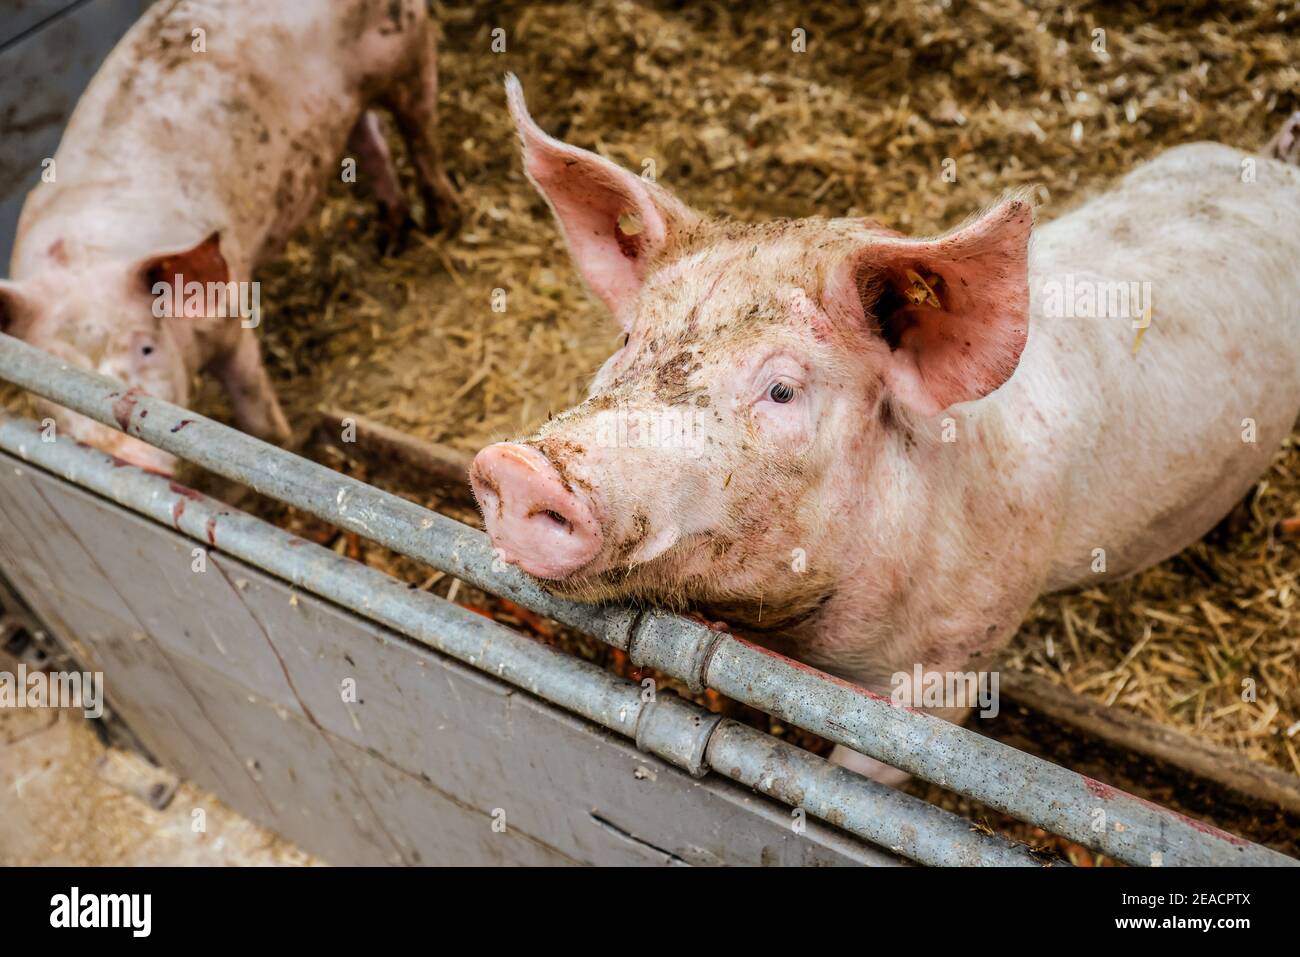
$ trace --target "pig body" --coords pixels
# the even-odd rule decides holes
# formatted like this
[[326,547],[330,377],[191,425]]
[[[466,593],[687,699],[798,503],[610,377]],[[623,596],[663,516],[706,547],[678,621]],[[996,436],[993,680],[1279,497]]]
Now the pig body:
[[[801,637],[805,656],[832,671],[845,672],[877,690],[888,689],[890,676],[919,662],[932,671],[965,670],[968,661],[1003,647],[1038,594],[1128,575],[1167,558],[1202,536],[1238,502],[1265,470],[1300,412],[1300,204],[1300,170],[1215,144],[1195,144],[1173,149],[1129,175],[1113,190],[1035,232],[1028,261],[1030,332],[1015,372],[996,392],[917,421],[851,471],[859,479],[830,502],[844,517],[828,544],[839,572],[831,599]],[[1151,283],[1152,321],[1135,350],[1137,316],[1059,316],[1048,304],[1058,287],[1106,289],[1133,282]],[[1256,182],[1241,182],[1243,160],[1260,163]]]
[[[154,282],[249,283],[256,266],[277,252],[317,202],[347,145],[376,193],[392,226],[405,219],[406,207],[368,105],[389,107],[411,149],[430,220],[446,216],[455,203],[432,136],[437,81],[431,24],[421,1],[313,0],[283,4],[238,0],[167,0],[152,6],[110,54],[73,113],[56,155],[53,181],[40,184],[29,196],[20,219],[8,283],[0,283],[0,326],[81,366],[112,375],[141,390],[185,405],[192,376],[205,368],[221,377],[240,427],[261,437],[281,442],[289,436],[247,316],[155,317]],[[148,464],[167,465],[149,448],[59,409],[55,418],[75,436]]]
[[[1206,532],[1257,481],[1300,410],[1300,169],[1213,143],[1176,147],[1127,176],[1112,190],[1032,234],[1029,204],[1013,197],[943,237],[915,241],[859,220],[807,220],[755,226],[710,222],[653,185],[621,177],[613,164],[551,139],[532,123],[515,88],[512,97],[530,175],[556,212],[583,277],[623,323],[629,338],[596,376],[589,398],[519,442],[491,445],[477,456],[471,476],[490,533],[501,553],[560,593],[590,600],[633,598],[690,608],[731,622],[778,649],[887,695],[901,672],[969,672],[989,665],[1041,593],[1133,573],[1178,551]],[[843,762],[891,779],[879,765],[839,754]],[[956,705],[932,709],[953,720],[967,709]]]

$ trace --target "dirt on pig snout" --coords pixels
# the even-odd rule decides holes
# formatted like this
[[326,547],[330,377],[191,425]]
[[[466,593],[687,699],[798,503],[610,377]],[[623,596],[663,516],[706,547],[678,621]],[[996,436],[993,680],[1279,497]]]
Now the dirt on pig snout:
[[[507,70],[520,76],[536,119],[547,131],[654,177],[701,210],[749,221],[818,214],[866,216],[905,233],[926,234],[954,225],[1010,188],[1033,187],[1040,221],[1051,219],[1165,147],[1202,138],[1258,148],[1300,104],[1300,14],[1287,2],[1133,4],[980,2],[877,3],[777,2],[761,6],[568,0],[548,3],[447,3],[433,6],[442,27],[439,134],[465,205],[465,224],[455,236],[411,234],[400,253],[382,258],[373,205],[363,188],[335,184],[322,208],[277,262],[263,270],[263,346],[290,420],[304,430],[318,405],[346,409],[466,451],[521,433],[583,397],[589,377],[619,341],[615,325],[583,291],[544,202],[524,179],[501,83]],[[1254,491],[1206,540],[1133,580],[1039,601],[1016,641],[1007,663],[1294,774],[1300,772],[1300,535],[1284,531],[1300,514],[1300,445],[1293,436]],[[267,505],[266,514],[313,532],[339,549],[445,595],[454,584],[422,567]],[[528,616],[457,585],[455,597],[529,628],[540,637],[616,669],[627,667],[604,645],[529,621]],[[474,522],[473,510],[443,501],[437,489],[406,486],[398,490]],[[222,411],[217,389],[208,385],[199,411]],[[824,751],[823,744],[785,727],[780,735]],[[496,29],[504,30],[505,52],[492,52]],[[741,717],[770,728],[767,718],[737,709]]]

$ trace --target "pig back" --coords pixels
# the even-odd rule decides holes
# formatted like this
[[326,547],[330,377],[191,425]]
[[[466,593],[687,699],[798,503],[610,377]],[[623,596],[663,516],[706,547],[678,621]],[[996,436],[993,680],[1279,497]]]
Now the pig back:
[[[55,158],[57,180],[42,184],[29,195],[20,220],[14,255],[15,274],[57,235],[76,234],[81,247],[131,257],[191,244],[212,228],[223,229],[223,250],[235,272],[243,272],[293,230],[314,204],[340,156],[350,130],[364,106],[395,75],[410,70],[427,38],[428,16],[410,17],[417,5],[301,0],[285,4],[232,0],[221,3],[181,0],[155,4],[113,49],[74,110]],[[395,31],[389,17],[397,16],[405,28]]]
[[[1300,235],[1300,169],[1215,144],[1194,144],[1173,149],[1127,176],[1118,187],[1036,232],[1030,255],[1031,331],[1021,368],[1003,400],[1036,410],[1046,424],[1030,441],[1053,459],[1061,520],[1049,588],[1129,574],[1173,554],[1208,531],[1262,475],[1300,411]],[[1096,572],[1096,549],[1105,549],[1105,573]]]

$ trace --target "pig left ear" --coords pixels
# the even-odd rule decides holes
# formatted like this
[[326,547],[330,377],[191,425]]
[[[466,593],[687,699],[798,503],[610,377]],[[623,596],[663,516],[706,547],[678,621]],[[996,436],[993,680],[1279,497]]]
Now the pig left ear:
[[534,122],[527,110],[519,81],[511,74],[506,82],[510,109],[523,144],[524,165],[528,176],[549,203],[564,234],[573,259],[582,276],[626,328],[631,323],[640,289],[657,257],[674,242],[675,234],[698,221],[699,216],[656,184],[648,182],[600,156],[550,137]]
[[981,398],[1001,386],[1014,373],[1027,338],[1029,315],[1027,252],[1033,217],[1031,204],[1021,198],[1005,200],[972,222],[936,239],[922,240],[881,236],[869,238],[851,258],[844,284],[852,283],[856,311],[889,346],[884,368],[885,383],[895,401],[921,415],[933,415],[958,402]]
[[187,249],[152,256],[143,260],[138,267],[140,276],[148,293],[154,295],[156,283],[163,283],[172,288],[179,274],[182,284],[193,282],[206,283],[228,283],[230,276],[229,267],[220,247],[220,233],[215,231],[198,244]]

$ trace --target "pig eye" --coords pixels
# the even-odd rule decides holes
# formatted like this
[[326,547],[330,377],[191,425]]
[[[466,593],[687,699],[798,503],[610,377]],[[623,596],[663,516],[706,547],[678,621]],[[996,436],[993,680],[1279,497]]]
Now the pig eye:
[[774,382],[768,390],[768,394],[772,401],[783,404],[789,402],[794,398],[795,392],[795,388],[787,383],[779,382]]
[[146,344],[141,349],[141,354],[146,357],[152,355],[154,351],[154,346]]

